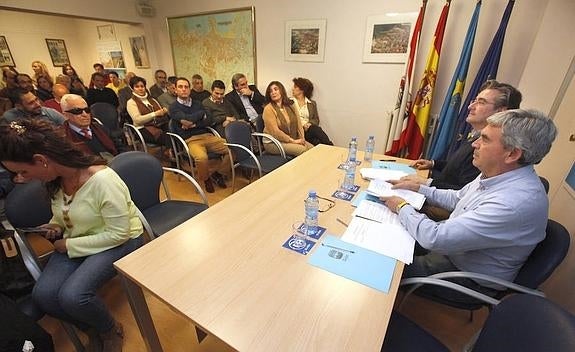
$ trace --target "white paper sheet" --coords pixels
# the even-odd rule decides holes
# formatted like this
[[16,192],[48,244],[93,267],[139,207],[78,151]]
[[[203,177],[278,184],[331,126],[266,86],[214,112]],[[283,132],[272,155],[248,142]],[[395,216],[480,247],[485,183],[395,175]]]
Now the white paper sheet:
[[419,193],[408,190],[400,189],[391,189],[392,185],[390,183],[380,180],[372,180],[370,183],[366,192],[373,195],[380,197],[384,197],[397,196],[402,198],[415,208],[419,211],[423,205],[425,201],[425,196]]
[[402,177],[408,175],[407,173],[402,171],[376,168],[363,168],[359,170],[362,178],[373,180],[374,179],[385,180],[383,181],[390,180],[398,180]]

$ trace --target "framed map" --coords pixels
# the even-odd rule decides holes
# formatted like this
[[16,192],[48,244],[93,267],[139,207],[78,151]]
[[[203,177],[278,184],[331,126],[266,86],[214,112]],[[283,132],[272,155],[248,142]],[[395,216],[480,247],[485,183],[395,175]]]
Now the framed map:
[[183,76],[189,79],[195,74],[200,74],[203,78],[205,87],[209,88],[214,80],[218,79],[225,82],[227,91],[231,90],[231,76],[236,73],[244,73],[250,82],[257,83],[256,69],[255,18],[255,7],[250,7],[178,17],[167,18],[167,20],[175,72],[177,76]]

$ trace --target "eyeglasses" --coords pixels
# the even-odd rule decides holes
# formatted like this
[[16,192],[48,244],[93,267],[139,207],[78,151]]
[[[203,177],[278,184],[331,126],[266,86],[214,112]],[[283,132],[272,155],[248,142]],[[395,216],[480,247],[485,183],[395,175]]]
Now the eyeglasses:
[[79,115],[83,113],[84,112],[89,114],[91,111],[90,107],[86,107],[84,108],[75,108],[68,110],[67,110],[64,112],[70,113],[74,115]]
[[473,104],[477,104],[481,106],[488,105],[488,104],[495,105],[495,103],[493,102],[489,102],[482,98],[475,99],[471,100],[470,105]]
[[[320,201],[320,207],[318,210],[320,213],[326,212],[335,206],[335,202],[333,200],[326,198],[318,196],[316,197],[320,200],[326,201],[325,202],[324,202],[323,206],[321,203],[323,203]],[[328,203],[326,204],[324,203],[326,202]]]

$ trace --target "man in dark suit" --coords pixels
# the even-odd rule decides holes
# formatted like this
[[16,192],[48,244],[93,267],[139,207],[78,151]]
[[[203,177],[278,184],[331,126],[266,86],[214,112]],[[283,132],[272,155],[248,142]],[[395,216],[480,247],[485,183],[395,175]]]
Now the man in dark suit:
[[150,87],[149,91],[151,96],[155,99],[156,99],[161,95],[167,91],[167,75],[165,71],[160,69],[156,70],[154,76],[156,83]]
[[225,95],[225,99],[230,102],[235,111],[240,118],[253,123],[263,112],[263,106],[265,103],[265,97],[260,93],[255,85],[248,85],[247,79],[245,75],[241,73],[235,73],[232,78],[232,85],[234,90]]
[[73,143],[78,149],[82,150],[85,154],[101,156],[105,159],[109,160],[119,152],[104,127],[92,121],[90,111],[87,103],[81,96],[73,94],[66,94],[61,99],[60,103],[64,114],[67,119],[64,123],[62,127],[65,131],[67,139]]
[[105,87],[106,84],[105,81],[106,76],[100,73],[96,72],[92,74],[91,79],[94,87],[87,90],[86,100],[90,106],[97,102],[104,102],[112,105],[118,109],[119,103],[118,97],[112,89]]

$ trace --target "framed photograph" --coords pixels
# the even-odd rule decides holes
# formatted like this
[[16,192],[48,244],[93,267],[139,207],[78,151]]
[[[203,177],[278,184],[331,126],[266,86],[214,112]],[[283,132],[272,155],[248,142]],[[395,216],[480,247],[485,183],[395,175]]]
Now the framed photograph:
[[[200,74],[203,78],[205,87],[210,87],[213,81],[219,79],[228,82],[235,73],[241,73],[245,74],[249,82],[257,84],[256,67],[255,7],[242,8],[168,18],[168,28],[175,74],[179,76],[190,77],[195,74]],[[227,83],[227,92],[232,89]]]
[[64,40],[60,39],[45,39],[53,64],[53,66],[57,67],[61,67],[70,63],[69,57],[67,51]]
[[14,60],[11,53],[6,40],[5,36],[0,36],[0,66],[15,66]]
[[144,36],[139,36],[137,37],[130,37],[129,40],[136,68],[150,68],[150,63],[146,45]]
[[123,53],[120,42],[116,41],[100,41],[96,43],[96,48],[98,55],[100,64],[101,62],[105,69],[126,69],[125,61],[123,57]]
[[292,61],[323,62],[325,49],[326,21],[324,18],[319,20],[308,20],[286,21],[285,32],[285,61]]
[[97,28],[98,40],[105,41],[115,41],[116,39],[116,35],[114,26],[110,24],[111,25],[105,25],[97,26]]
[[368,16],[367,23],[363,56],[363,62],[370,63],[406,63],[409,49],[409,43],[415,24],[417,13],[403,13],[404,14]]

